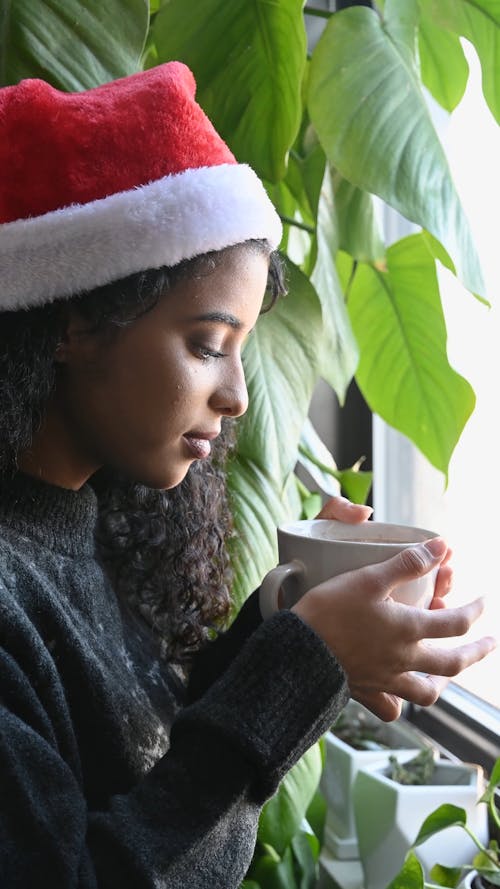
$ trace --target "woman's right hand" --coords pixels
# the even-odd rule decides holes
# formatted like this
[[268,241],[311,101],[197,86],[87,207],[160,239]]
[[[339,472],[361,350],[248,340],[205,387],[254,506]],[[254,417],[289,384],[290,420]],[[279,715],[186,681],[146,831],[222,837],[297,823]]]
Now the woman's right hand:
[[434,703],[449,680],[467,667],[485,657],[497,645],[491,636],[450,648],[430,645],[426,640],[465,635],[483,611],[483,600],[479,599],[457,608],[420,609],[399,603],[391,598],[391,591],[401,583],[423,575],[448,559],[449,551],[443,538],[435,538],[407,549],[387,561],[342,574],[309,590],[292,609],[324,640],[345,671],[351,696],[388,722],[400,716],[402,699],[424,706]]

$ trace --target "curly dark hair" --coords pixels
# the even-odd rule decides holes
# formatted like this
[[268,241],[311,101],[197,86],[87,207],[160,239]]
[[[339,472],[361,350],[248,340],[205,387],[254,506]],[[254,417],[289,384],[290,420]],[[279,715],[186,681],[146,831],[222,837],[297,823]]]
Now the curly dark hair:
[[[234,422],[226,418],[209,460],[195,462],[180,485],[168,491],[152,490],[117,475],[111,468],[103,467],[90,481],[97,495],[99,508],[96,538],[99,556],[124,606],[150,626],[164,659],[186,665],[191,655],[212,632],[224,625],[230,613],[230,571],[226,546],[233,529],[225,482],[225,464],[235,439]],[[225,253],[242,245],[237,245],[180,262],[177,266],[144,271],[72,298],[32,309],[1,313],[0,335],[0,478],[16,473],[19,455],[29,446],[41,422],[56,379],[55,352],[64,332],[69,301],[91,325],[94,331],[112,337],[119,328],[129,324],[156,305],[161,296],[179,281],[205,275],[218,265]],[[277,253],[271,253],[266,311],[285,290],[282,264]],[[266,241],[245,241],[245,246],[270,255]]]

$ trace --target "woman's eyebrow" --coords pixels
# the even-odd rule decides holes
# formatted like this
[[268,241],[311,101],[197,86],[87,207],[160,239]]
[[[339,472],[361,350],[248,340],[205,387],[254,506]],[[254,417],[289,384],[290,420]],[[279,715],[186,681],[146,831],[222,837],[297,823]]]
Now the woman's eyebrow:
[[242,329],[242,322],[235,316],[229,313],[217,311],[213,311],[198,316],[193,320],[198,321],[207,321],[225,324],[236,330]]

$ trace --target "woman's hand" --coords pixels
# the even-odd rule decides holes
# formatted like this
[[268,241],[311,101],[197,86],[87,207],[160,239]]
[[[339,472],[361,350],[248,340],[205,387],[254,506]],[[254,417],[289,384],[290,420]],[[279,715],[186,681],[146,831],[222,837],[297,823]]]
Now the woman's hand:
[[316,518],[321,519],[330,519],[355,524],[360,523],[369,519],[373,511],[372,507],[364,505],[351,503],[347,498],[340,496],[334,496],[326,503],[318,514]]
[[440,601],[449,588],[450,570],[447,566],[451,554],[444,540],[436,538],[406,549],[387,561],[340,575],[309,590],[292,609],[321,636],[344,669],[352,696],[383,719],[389,721],[400,716],[402,699],[424,706],[434,703],[449,680],[470,665],[484,658],[495,646],[495,641],[491,636],[450,648],[431,646],[424,640],[463,636],[483,611],[483,601],[479,599],[458,608],[444,608],[439,605],[427,610],[404,605],[393,600],[390,594],[398,584],[422,576],[439,563],[441,578],[435,599]]

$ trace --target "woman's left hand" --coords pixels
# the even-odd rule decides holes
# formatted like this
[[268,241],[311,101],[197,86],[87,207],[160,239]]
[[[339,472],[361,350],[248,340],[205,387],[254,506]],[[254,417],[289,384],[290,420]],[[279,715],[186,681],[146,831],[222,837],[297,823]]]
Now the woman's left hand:
[[[317,519],[331,519],[354,524],[361,523],[369,519],[373,511],[371,507],[350,502],[347,498],[340,496],[335,496],[328,501],[317,515]],[[360,701],[364,706],[384,721],[394,720],[401,714],[403,702],[401,698],[393,694],[381,693],[366,693]],[[430,606],[431,610],[446,608],[444,598],[451,588],[453,572],[450,561],[453,552],[449,548],[440,565],[436,580],[434,596]]]
[[365,521],[369,519],[373,511],[372,507],[353,503],[343,496],[334,496],[326,503],[318,514],[316,518],[321,519],[331,519],[341,521],[347,523],[357,524]]

